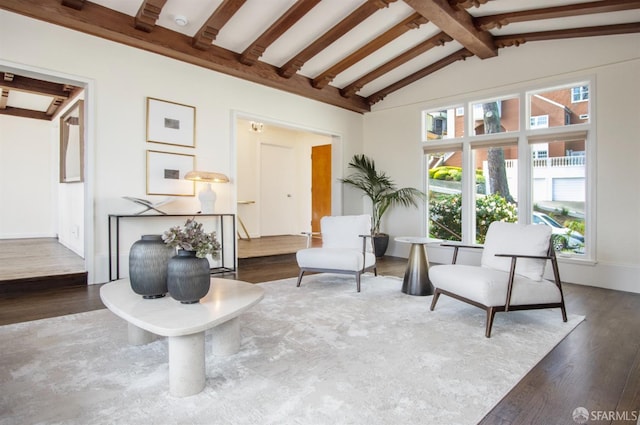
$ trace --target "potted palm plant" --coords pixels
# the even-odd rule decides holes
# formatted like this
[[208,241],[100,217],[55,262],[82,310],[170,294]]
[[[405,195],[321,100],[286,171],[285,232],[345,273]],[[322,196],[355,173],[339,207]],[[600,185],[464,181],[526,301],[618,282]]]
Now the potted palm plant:
[[398,205],[407,207],[412,206],[418,208],[418,201],[426,199],[426,195],[421,191],[413,187],[397,188],[396,185],[386,173],[376,169],[375,162],[363,154],[355,154],[348,166],[353,169],[353,173],[340,181],[345,184],[349,185],[361,190],[371,200],[372,206],[372,234],[374,242],[374,249],[376,257],[382,257],[386,251],[389,239],[389,235],[380,231],[382,217],[390,207]]

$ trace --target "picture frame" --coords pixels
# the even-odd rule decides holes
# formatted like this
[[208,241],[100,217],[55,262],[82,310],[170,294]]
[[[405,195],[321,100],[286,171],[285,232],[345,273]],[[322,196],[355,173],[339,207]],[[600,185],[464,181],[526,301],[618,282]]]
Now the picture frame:
[[85,148],[84,137],[84,100],[77,100],[60,118],[60,130],[59,179],[60,183],[74,183],[83,182],[84,178],[84,152]]
[[195,129],[196,107],[163,100],[147,97],[147,142],[166,144],[187,147],[195,148]]
[[146,192],[149,195],[191,196],[195,196],[195,182],[183,179],[187,172],[195,169],[195,156],[190,154],[174,153],[151,150],[147,150],[146,155],[146,167],[147,171]]

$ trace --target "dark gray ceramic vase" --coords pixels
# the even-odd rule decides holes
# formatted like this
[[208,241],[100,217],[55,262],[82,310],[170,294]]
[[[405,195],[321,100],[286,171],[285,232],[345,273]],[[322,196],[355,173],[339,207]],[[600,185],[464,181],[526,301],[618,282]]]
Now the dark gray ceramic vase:
[[133,291],[147,299],[159,298],[164,296],[167,292],[167,268],[169,260],[175,255],[175,249],[168,246],[162,241],[161,235],[142,235],[140,240],[136,241],[132,246],[129,253],[129,279]]
[[188,251],[179,249],[177,254],[169,260],[167,283],[169,294],[176,300],[185,304],[196,303],[208,293],[210,286],[210,267],[207,258],[198,258],[195,251]]

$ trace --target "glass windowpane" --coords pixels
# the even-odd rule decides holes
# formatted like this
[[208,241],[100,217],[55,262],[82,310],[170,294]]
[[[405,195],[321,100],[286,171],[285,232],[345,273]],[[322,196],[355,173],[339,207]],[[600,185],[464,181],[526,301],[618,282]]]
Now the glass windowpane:
[[462,241],[461,209],[462,185],[461,151],[452,151],[432,154],[427,154],[428,172],[428,198],[429,216],[428,229],[431,237],[452,241]]
[[[547,146],[548,158],[534,158],[532,163],[533,179],[533,200],[532,223],[551,226],[555,250],[560,253],[584,255],[585,249],[585,239],[586,169],[585,140],[567,141],[558,140],[540,145]],[[537,144],[532,145],[532,149],[536,149]]]
[[453,107],[453,108],[438,110],[424,112],[423,117],[423,141],[437,140],[457,138],[464,136],[464,106]]
[[485,147],[473,149],[474,162],[476,171],[475,175],[476,181],[475,206],[476,228],[475,243],[484,243],[486,233],[491,222],[496,221],[517,222],[518,218],[517,213],[518,164],[517,145],[499,147]]
[[536,120],[541,116],[547,116],[547,122],[545,127],[559,127],[576,124],[589,123],[589,86],[575,86],[571,87],[557,88],[549,91],[539,92],[530,96],[530,115],[529,120],[531,129],[542,128]]
[[473,118],[473,135],[519,131],[519,98],[505,98],[494,101],[486,102],[480,102],[472,104]]

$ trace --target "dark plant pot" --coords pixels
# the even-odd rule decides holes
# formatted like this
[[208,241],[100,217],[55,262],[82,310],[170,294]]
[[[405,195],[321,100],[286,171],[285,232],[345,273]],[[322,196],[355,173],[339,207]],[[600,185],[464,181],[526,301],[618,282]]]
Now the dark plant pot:
[[196,251],[178,250],[178,254],[170,259],[168,265],[168,271],[167,284],[169,293],[171,297],[180,302],[186,304],[196,303],[208,293],[210,286],[210,267],[207,258],[196,258]]
[[175,249],[168,246],[162,241],[161,235],[142,235],[140,240],[136,241],[132,246],[129,253],[129,278],[132,290],[137,294],[141,295],[146,299],[151,299],[164,297],[167,292],[167,266],[171,257],[175,255]]
[[373,236],[374,248],[374,253],[377,258],[383,257],[385,254],[388,247],[389,239],[389,234],[380,233]]

